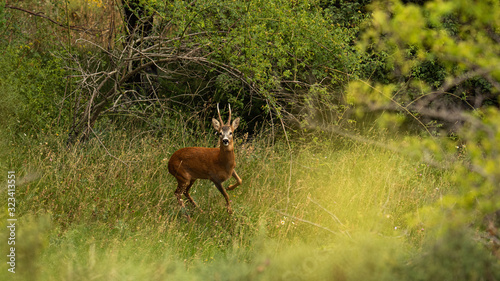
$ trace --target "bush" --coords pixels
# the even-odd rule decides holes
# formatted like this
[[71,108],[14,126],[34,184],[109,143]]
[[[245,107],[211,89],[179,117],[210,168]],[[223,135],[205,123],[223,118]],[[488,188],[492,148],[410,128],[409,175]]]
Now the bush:
[[422,251],[422,254],[416,257],[410,264],[409,269],[405,269],[405,274],[409,280],[500,280],[500,265],[497,259],[482,245],[476,241],[468,229],[449,229],[436,240],[427,241]]
[[44,56],[32,50],[32,43],[18,46],[9,46],[4,49],[0,58],[0,82],[2,86],[0,90],[0,102],[3,114],[1,125],[11,138],[16,137],[28,137],[35,136],[39,133],[58,127],[59,128],[67,124],[69,100],[64,97],[66,81],[65,77],[64,62],[60,59],[50,56]]

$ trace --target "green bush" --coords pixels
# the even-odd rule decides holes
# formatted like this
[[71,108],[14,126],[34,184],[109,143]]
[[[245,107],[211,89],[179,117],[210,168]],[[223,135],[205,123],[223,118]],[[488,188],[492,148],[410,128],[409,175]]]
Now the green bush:
[[10,139],[17,138],[28,138],[35,137],[43,131],[55,130],[60,132],[63,125],[67,125],[69,99],[65,97],[66,76],[65,62],[55,57],[40,54],[32,49],[32,43],[16,46],[7,46],[2,52],[0,63],[0,101],[3,117],[0,124]]

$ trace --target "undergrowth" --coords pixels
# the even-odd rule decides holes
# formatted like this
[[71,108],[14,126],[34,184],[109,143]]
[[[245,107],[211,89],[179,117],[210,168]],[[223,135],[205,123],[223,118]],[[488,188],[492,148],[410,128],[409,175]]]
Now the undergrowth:
[[[19,221],[19,277],[33,276],[41,280],[162,280],[171,277],[177,279],[254,280],[315,280],[325,277],[348,280],[376,280],[406,277],[407,263],[418,255],[429,230],[425,226],[408,224],[408,218],[417,214],[420,207],[438,201],[443,194],[452,190],[447,171],[438,170],[395,153],[337,137],[326,142],[293,145],[291,152],[286,144],[278,141],[273,147],[265,137],[237,144],[237,170],[244,184],[229,193],[235,214],[227,214],[223,198],[210,181],[198,180],[193,187],[192,194],[204,212],[187,205],[194,222],[188,223],[181,211],[173,194],[177,183],[167,170],[168,157],[178,148],[191,145],[214,146],[216,139],[209,137],[199,142],[178,143],[182,132],[173,129],[160,138],[144,134],[137,138],[138,132],[117,130],[68,148],[61,136],[50,134],[36,137],[40,142],[17,147],[19,153],[11,156],[9,164],[16,169],[18,184],[16,196]],[[2,202],[6,202],[6,195],[2,192]]]

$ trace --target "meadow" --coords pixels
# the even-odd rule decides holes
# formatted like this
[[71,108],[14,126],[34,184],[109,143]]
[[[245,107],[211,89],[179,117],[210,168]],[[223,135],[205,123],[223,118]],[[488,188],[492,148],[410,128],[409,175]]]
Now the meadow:
[[[177,182],[167,171],[168,157],[178,148],[191,145],[214,146],[216,140],[209,131],[187,138],[182,130],[173,129],[161,137],[119,130],[109,132],[87,142],[68,148],[61,137],[47,133],[44,141],[17,148],[24,153],[13,155],[10,164],[17,174],[16,209],[19,223],[16,246],[18,271],[15,276],[21,280],[324,280],[371,280],[418,279],[421,274],[431,274],[434,267],[446,277],[457,276],[457,270],[470,262],[459,260],[444,270],[435,263],[422,265],[419,259],[436,229],[428,229],[424,223],[412,223],[422,207],[439,201],[443,194],[454,191],[449,171],[439,170],[404,155],[334,135],[311,139],[298,139],[288,144],[283,140],[274,142],[265,134],[243,142],[239,133],[236,137],[237,170],[244,183],[230,193],[235,214],[226,213],[224,199],[210,181],[198,180],[191,193],[205,213],[187,204],[194,222],[188,223],[173,194]],[[471,271],[464,271],[460,277],[470,277]],[[9,272],[2,270],[2,279],[9,277]],[[2,251],[7,252],[7,244],[2,242]],[[2,193],[1,201],[6,202],[6,193]],[[474,247],[480,255],[485,249]],[[6,220],[7,213],[3,211],[1,220]]]
[[[500,132],[499,5],[488,1],[312,1],[308,0],[112,1],[76,0],[39,1],[29,0],[0,4],[0,182],[0,280],[412,280],[500,280]],[[169,157],[178,149],[191,146],[216,147],[217,139],[209,123],[219,102],[224,113],[228,102],[242,122],[235,135],[236,170],[244,183],[229,193],[234,214],[227,213],[224,199],[210,180],[197,180],[190,193],[205,212],[186,204],[193,222],[188,222],[174,195],[176,180],[167,170]]]

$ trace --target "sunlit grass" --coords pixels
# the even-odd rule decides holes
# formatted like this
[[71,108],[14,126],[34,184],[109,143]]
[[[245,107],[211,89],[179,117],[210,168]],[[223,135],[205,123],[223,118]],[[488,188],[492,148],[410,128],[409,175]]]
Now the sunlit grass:
[[[291,152],[283,142],[271,147],[263,139],[237,147],[237,171],[243,179],[243,185],[230,193],[235,214],[227,215],[224,199],[210,181],[199,180],[193,187],[192,194],[205,213],[188,205],[194,222],[188,223],[182,214],[174,196],[175,180],[167,171],[168,157],[182,145],[174,141],[180,136],[175,131],[167,138],[159,139],[145,135],[137,139],[123,133],[109,134],[101,139],[106,149],[96,139],[67,149],[63,141],[55,138],[26,149],[17,161],[27,160],[17,173],[21,177],[32,176],[32,180],[19,187],[17,197],[21,224],[29,218],[33,232],[39,232],[44,242],[26,246],[26,252],[33,251],[33,274],[44,280],[146,280],[182,279],[203,280],[207,278],[225,280],[235,279],[288,280],[292,278],[311,280],[333,276],[353,280],[382,278],[393,273],[394,268],[403,264],[419,246],[427,230],[407,225],[407,216],[414,215],[418,208],[436,200],[450,188],[444,173],[398,154],[347,140],[338,140],[342,145],[318,143],[295,145]],[[211,140],[207,141],[191,144],[211,146]]]

